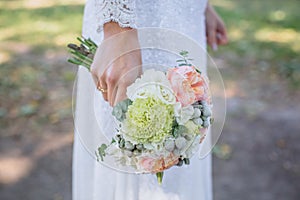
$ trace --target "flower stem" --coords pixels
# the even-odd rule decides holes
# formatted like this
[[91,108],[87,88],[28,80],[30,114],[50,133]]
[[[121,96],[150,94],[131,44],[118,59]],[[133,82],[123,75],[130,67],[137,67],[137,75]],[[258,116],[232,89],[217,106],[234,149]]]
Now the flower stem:
[[81,65],[85,67],[89,70],[93,61],[93,58],[95,54],[97,47],[96,43],[95,43],[90,39],[86,39],[83,37],[78,37],[77,39],[80,43],[80,45],[79,46],[75,44],[68,44],[69,51],[72,57],[69,60],[68,58],[68,62],[73,63],[71,64]]
[[164,172],[158,172],[156,173],[157,179],[157,180],[160,186],[162,184],[163,176]]

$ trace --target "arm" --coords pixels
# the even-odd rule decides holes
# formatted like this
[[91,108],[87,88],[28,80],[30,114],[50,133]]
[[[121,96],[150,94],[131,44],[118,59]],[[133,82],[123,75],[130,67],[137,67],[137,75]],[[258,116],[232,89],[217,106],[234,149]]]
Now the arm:
[[[97,1],[101,1],[101,4],[97,4],[98,11],[97,14],[99,25],[103,27],[104,37],[103,41],[97,50],[94,59],[91,69],[97,88],[99,88],[102,93],[105,100],[109,102],[113,106],[118,102],[126,98],[126,88],[142,73],[141,62],[141,53],[139,49],[139,45],[137,31],[135,28],[134,19],[135,15],[133,10],[134,6],[134,0],[127,0],[128,4],[122,3],[116,3],[116,0],[94,0]],[[130,12],[124,12],[124,10],[130,10]]]

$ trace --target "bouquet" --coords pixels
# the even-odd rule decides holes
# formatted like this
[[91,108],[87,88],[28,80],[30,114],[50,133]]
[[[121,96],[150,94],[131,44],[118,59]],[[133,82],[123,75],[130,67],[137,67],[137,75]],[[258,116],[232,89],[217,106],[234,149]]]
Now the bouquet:
[[[205,137],[207,131],[212,121],[211,101],[209,92],[208,79],[200,71],[190,64],[187,51],[179,52],[183,59],[177,60],[178,66],[169,69],[166,73],[152,69],[147,70],[131,85],[127,89],[127,98],[114,106],[112,114],[119,123],[119,127],[112,139],[110,144],[101,144],[96,153],[98,161],[104,160],[106,156],[112,156],[119,165],[124,166],[130,166],[140,173],[151,173],[156,174],[158,182],[162,184],[163,172],[169,168],[176,166],[189,165],[191,157],[198,151],[199,145]],[[85,66],[89,69],[97,46],[91,39],[77,38],[81,42],[80,46],[69,44],[73,58],[68,61],[72,63]]]

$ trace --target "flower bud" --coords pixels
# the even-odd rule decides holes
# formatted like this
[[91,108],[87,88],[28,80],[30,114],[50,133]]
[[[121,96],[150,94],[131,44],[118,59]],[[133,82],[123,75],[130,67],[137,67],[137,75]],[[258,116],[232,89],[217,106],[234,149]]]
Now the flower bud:
[[203,116],[207,117],[211,116],[212,112],[211,114],[211,109],[207,106],[205,106],[203,110],[203,114],[202,112]]
[[180,156],[181,153],[180,150],[175,148],[173,152],[174,155],[176,156]]
[[202,125],[203,124],[203,120],[200,118],[197,118],[193,119],[193,122],[197,125]]
[[182,166],[183,164],[183,160],[181,159],[179,159],[179,163],[178,161],[177,166]]
[[135,149],[133,152],[133,155],[137,156],[141,155],[141,154],[140,150]]
[[166,140],[164,145],[166,150],[170,152],[172,152],[173,151],[175,147],[175,143],[174,140],[168,139],[170,140]]
[[121,108],[117,105],[117,107],[116,105],[113,109],[112,115],[116,117],[117,120],[122,121],[123,119],[122,120],[123,116],[123,113]]
[[210,122],[206,119],[203,124],[203,126],[204,128],[208,128],[210,124]]
[[206,101],[205,100],[202,100],[200,101],[201,105],[205,106],[204,107],[208,105]]
[[129,141],[126,141],[125,143],[125,147],[126,149],[131,151],[132,150],[134,149],[134,145]]
[[199,108],[195,108],[194,111],[192,118],[199,118],[201,116],[201,112]]
[[188,158],[184,158],[183,160],[186,165],[189,165],[190,164],[190,160]]
[[180,151],[184,146],[185,148],[186,143],[186,139],[183,137],[178,137],[175,141],[176,148],[177,147]]
[[138,150],[143,150],[144,149],[143,144],[137,144],[136,147]]
[[193,139],[193,136],[192,136],[188,134],[184,136],[185,139],[189,141]]
[[119,148],[121,148],[121,149],[125,147],[125,140],[123,139],[121,139],[119,144]]
[[121,139],[121,135],[117,134],[114,139],[117,140],[115,141],[119,143]]

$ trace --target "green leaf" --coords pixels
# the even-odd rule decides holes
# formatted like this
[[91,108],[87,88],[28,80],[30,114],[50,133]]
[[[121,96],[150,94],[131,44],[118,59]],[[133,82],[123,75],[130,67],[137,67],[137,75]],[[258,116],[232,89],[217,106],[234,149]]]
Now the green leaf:
[[195,68],[198,73],[202,74],[202,73],[199,69]]
[[102,162],[103,160],[106,155],[106,153],[105,152],[108,146],[106,144],[102,144],[98,149],[98,155],[96,152],[97,160],[98,162],[99,160],[99,155]]
[[187,57],[189,52],[185,50],[182,50],[179,54],[184,57]]
[[189,158],[184,158],[183,160],[186,165],[189,165],[190,163],[190,162]]
[[182,63],[180,64],[178,65],[180,66],[190,66],[190,64]]
[[116,143],[116,141],[113,137],[111,143],[112,144]]

